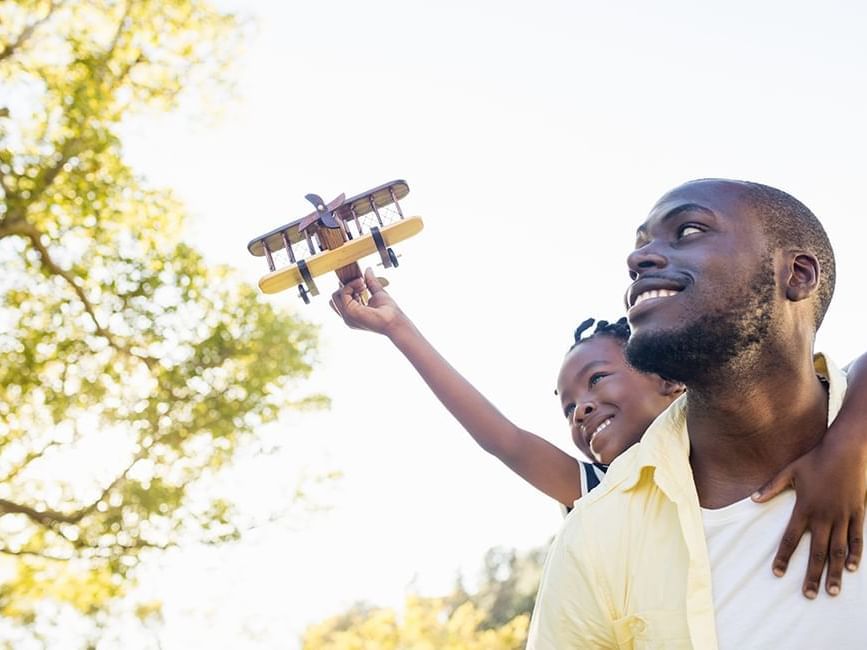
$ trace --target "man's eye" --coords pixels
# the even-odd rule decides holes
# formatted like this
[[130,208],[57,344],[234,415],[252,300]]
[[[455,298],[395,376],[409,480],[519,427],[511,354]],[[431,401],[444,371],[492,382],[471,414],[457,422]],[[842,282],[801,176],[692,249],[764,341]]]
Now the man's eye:
[[697,226],[690,224],[685,224],[679,228],[677,234],[679,239],[688,236],[696,234],[703,232],[703,230]]
[[564,412],[566,418],[571,420],[573,414],[575,410],[575,404],[569,404],[566,408]]

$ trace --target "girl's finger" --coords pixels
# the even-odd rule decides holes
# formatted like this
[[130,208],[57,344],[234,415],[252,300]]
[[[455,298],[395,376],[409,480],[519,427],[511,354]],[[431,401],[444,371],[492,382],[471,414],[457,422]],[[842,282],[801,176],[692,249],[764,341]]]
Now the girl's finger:
[[806,522],[799,514],[796,509],[789,521],[778,548],[777,553],[772,563],[772,569],[775,575],[779,577],[784,575],[788,567],[789,561],[791,557],[806,529]]
[[765,502],[776,496],[785,490],[792,486],[792,472],[787,466],[752,495],[753,500],[760,503]]
[[863,548],[863,537],[864,513],[863,509],[853,515],[849,523],[848,534],[848,555],[846,561],[846,568],[850,571],[854,571],[858,569],[861,560]]
[[836,596],[840,593],[842,586],[842,574],[848,551],[848,532],[849,522],[848,521],[840,525],[835,525],[831,532],[829,545],[828,570],[825,582],[825,587],[828,594],[832,596]]
[[803,594],[810,599],[815,599],[818,595],[822,575],[828,556],[829,545],[831,534],[831,527],[825,524],[821,524],[811,528],[810,552],[805,579],[803,585]]

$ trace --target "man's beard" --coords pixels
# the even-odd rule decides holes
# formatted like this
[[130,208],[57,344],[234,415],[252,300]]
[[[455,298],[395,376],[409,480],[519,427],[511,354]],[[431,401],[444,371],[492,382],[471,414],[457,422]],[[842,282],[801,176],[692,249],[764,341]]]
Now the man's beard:
[[764,264],[754,276],[741,301],[704,314],[692,322],[680,328],[632,335],[625,349],[627,361],[639,371],[658,374],[668,379],[683,383],[688,386],[702,381],[708,374],[725,367],[738,369],[748,365],[751,354],[767,336],[771,327],[773,304],[776,288],[772,264]]

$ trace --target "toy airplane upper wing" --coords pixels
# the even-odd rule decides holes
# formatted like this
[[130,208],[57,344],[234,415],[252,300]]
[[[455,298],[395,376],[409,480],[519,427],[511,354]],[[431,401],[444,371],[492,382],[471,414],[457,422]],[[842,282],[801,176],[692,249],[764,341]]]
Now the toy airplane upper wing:
[[[269,270],[259,281],[259,287],[265,293],[275,293],[297,285],[300,297],[308,304],[311,296],[319,294],[314,278],[334,270],[342,285],[362,275],[357,261],[369,255],[378,254],[384,267],[398,267],[398,259],[391,246],[422,231],[423,223],[420,216],[405,217],[399,203],[410,191],[404,180],[395,180],[347,199],[343,194],[326,204],[317,194],[309,194],[304,197],[314,205],[314,212],[255,238],[247,244],[250,254],[266,257]],[[286,263],[278,269],[276,264],[282,257]]]

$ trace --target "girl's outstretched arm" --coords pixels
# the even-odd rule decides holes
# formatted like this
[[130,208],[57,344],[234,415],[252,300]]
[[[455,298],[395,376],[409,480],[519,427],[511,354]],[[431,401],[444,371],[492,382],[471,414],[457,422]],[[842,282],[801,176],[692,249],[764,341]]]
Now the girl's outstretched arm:
[[829,565],[824,587],[829,595],[836,595],[841,591],[843,567],[854,572],[858,567],[862,556],[865,501],[867,490],[867,352],[847,366],[848,386],[842,408],[821,442],[809,452],[789,465],[754,495],[754,500],[764,502],[791,486],[796,490],[797,502],[773,563],[773,570],[776,575],[784,575],[790,558],[805,531],[811,532],[810,557],[802,590],[805,596],[813,599],[818,595],[824,566]]
[[[516,473],[543,492],[569,508],[580,495],[580,466],[577,460],[542,438],[518,427],[507,418],[446,361],[399,308],[371,271],[367,268],[364,280],[358,279],[346,285],[332,295],[331,305],[350,327],[372,331],[387,336],[415,368],[436,396],[483,449],[496,456]],[[366,288],[371,294],[366,306],[357,297]]]

